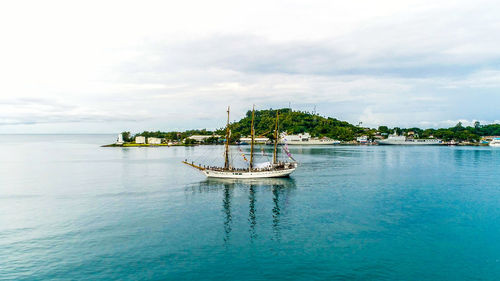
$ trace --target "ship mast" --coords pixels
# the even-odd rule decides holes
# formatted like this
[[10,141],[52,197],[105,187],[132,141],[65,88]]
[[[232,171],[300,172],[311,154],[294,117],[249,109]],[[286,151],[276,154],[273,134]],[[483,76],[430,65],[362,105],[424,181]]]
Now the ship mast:
[[229,168],[229,138],[230,134],[229,119],[230,108],[228,105],[227,113],[228,117],[227,118],[226,135],[225,152],[225,158],[224,169],[228,170]]
[[279,134],[278,133],[278,125],[279,115],[279,111],[277,111],[276,116],[275,132],[274,137],[275,141],[274,145],[273,160],[273,164],[277,164],[277,147],[279,139],[278,138]]
[[252,113],[251,130],[251,145],[250,158],[249,167],[249,171],[252,171],[253,165],[253,159],[254,141],[254,137],[255,139],[254,132],[254,118],[255,106],[253,106]]

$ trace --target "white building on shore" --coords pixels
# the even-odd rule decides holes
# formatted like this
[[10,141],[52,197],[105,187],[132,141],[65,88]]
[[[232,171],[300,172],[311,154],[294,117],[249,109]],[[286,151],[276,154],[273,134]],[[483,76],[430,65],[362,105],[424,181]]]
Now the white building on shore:
[[115,144],[120,145],[121,145],[125,142],[123,140],[123,136],[120,132],[120,134],[118,134],[118,136],[117,140]]
[[135,143],[138,144],[145,144],[146,142],[146,138],[143,136],[139,136],[135,137]]
[[163,139],[160,138],[152,137],[148,137],[147,139],[147,143],[150,144],[161,144],[161,140]]

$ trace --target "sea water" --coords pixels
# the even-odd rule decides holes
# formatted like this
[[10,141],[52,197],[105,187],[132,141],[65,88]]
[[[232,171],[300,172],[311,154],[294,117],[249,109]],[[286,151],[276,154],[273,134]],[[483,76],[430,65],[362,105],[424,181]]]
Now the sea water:
[[500,149],[485,147],[409,146],[333,146],[289,147],[300,165],[290,178],[247,181],[208,180],[198,171],[181,163],[183,159],[210,160],[222,158],[223,146],[127,148],[104,148],[99,145],[114,141],[114,135],[2,135],[0,139],[0,280],[498,280],[500,276]]

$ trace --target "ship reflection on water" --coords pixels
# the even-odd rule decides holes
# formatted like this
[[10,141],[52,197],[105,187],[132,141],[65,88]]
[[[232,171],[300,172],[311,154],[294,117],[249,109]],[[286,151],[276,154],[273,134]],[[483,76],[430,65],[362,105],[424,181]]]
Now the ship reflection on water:
[[256,207],[256,200],[255,187],[252,183],[249,187],[249,197],[248,195],[249,203],[249,212],[248,219],[250,226],[250,237],[253,242],[254,237],[255,239],[256,237],[256,223],[257,225],[256,216],[256,211],[255,213]]
[[[222,207],[224,235],[223,239],[225,243],[229,242],[233,228],[233,213],[237,210],[248,209],[247,217],[249,238],[252,243],[258,237],[257,226],[264,227],[270,226],[272,229],[271,239],[276,240],[280,240],[281,234],[281,227],[280,223],[289,203],[289,199],[293,191],[296,187],[295,181],[291,178],[270,178],[246,180],[230,179],[218,179],[210,178],[190,187],[190,191],[198,191],[195,193],[205,193],[222,192]],[[244,194],[247,204],[241,204],[241,200],[235,200],[235,192]],[[269,213],[263,213],[265,209],[270,209]],[[257,209],[262,213],[258,214]]]

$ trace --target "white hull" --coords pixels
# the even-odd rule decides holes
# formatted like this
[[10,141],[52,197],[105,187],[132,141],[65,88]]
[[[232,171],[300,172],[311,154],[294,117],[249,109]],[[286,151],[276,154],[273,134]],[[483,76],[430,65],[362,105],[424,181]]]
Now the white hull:
[[380,140],[376,142],[380,145],[440,145],[441,143],[440,141],[434,140],[433,141],[425,140],[421,139],[423,140],[407,140],[403,141],[399,140]]
[[309,140],[307,141],[286,141],[286,144],[291,145],[329,145],[340,144],[340,142],[339,141],[329,140]]
[[340,141],[332,139],[326,138],[321,138],[311,137],[310,133],[306,133],[295,135],[288,135],[284,133],[282,133],[280,143],[284,144],[293,145],[327,145],[340,144]]
[[500,142],[495,142],[497,143],[490,143],[489,146],[494,147],[500,147]]
[[205,170],[201,171],[209,178],[225,178],[242,179],[265,178],[274,178],[287,177],[295,170],[295,166],[294,168],[275,170],[251,171],[253,172],[245,171],[229,171]]

